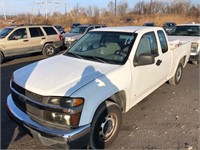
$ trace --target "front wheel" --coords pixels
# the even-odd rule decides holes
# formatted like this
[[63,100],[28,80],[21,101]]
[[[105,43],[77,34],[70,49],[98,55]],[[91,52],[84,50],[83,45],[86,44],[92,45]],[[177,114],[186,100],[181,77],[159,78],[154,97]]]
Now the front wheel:
[[102,149],[107,147],[107,146],[111,145],[117,136],[121,126],[122,119],[122,115],[120,107],[116,104],[112,102],[108,101],[101,104],[96,112],[92,122],[92,124],[89,142],[89,146],[93,149]]
[[49,43],[50,44],[45,44],[44,48],[43,46],[43,52],[42,50],[43,55],[49,57],[54,55],[55,53],[55,48],[53,44]]
[[174,76],[169,80],[169,82],[171,85],[175,85],[179,84],[180,80],[181,80],[183,71],[183,67],[182,64],[179,64],[176,71]]

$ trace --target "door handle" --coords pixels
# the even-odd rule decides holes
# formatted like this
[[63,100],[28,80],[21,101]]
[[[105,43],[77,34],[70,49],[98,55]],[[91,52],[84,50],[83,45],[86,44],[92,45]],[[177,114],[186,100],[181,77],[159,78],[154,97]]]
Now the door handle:
[[159,66],[162,62],[163,61],[159,59],[158,61],[157,59],[156,65]]
[[47,39],[44,37],[42,38],[40,39]]
[[23,40],[23,42],[28,42],[30,40]]

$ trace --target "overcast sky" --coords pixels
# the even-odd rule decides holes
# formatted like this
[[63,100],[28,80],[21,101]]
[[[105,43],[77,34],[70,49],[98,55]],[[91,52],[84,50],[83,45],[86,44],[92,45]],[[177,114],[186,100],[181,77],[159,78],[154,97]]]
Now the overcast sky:
[[[47,11],[48,12],[55,10],[60,12],[63,13],[66,11],[68,11],[74,7],[78,5],[80,7],[96,6],[100,8],[107,8],[107,4],[111,1],[115,2],[114,1],[116,0],[0,0],[0,15],[3,15],[5,10],[6,15],[14,15],[24,13],[36,13],[41,12],[39,13],[43,14]],[[133,8],[135,4],[142,0],[117,0],[117,2],[124,1],[128,3],[129,4],[129,8]],[[190,0],[191,3],[196,4],[200,4],[200,1],[198,0]],[[49,1],[49,2],[45,8],[45,1]],[[148,2],[151,0],[145,0],[144,1]],[[160,0],[163,1],[170,1],[168,0]],[[45,9],[46,8],[47,8],[47,10]]]

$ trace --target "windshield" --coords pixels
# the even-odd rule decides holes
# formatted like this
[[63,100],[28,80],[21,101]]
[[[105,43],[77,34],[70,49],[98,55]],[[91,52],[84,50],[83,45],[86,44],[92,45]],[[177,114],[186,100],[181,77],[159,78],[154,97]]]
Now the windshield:
[[200,26],[177,26],[173,28],[169,35],[182,36],[200,36]]
[[111,32],[89,32],[84,36],[67,51],[63,54],[65,55],[79,58],[80,59],[87,59],[104,63],[119,64],[123,64],[125,63],[127,59],[133,44],[136,37],[136,34],[131,33]]
[[3,28],[5,29],[1,30],[0,34],[0,38],[4,38],[14,29],[10,28]]
[[88,27],[77,27],[73,28],[70,32],[71,33],[78,33],[83,34],[87,28]]

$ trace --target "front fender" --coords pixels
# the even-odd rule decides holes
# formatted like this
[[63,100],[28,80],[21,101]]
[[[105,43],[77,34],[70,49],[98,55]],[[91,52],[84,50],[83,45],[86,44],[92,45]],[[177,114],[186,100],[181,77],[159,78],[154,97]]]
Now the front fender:
[[126,97],[129,97],[129,92],[131,77],[130,68],[126,66],[123,66],[118,69],[113,71],[107,75],[103,75],[96,79],[90,83],[86,85],[82,88],[76,92],[72,94],[72,97],[83,97],[85,100],[81,116],[79,124],[80,126],[82,125],[91,123],[91,122],[96,111],[100,104],[107,100],[109,98],[116,93],[120,91],[124,91],[126,95]]

